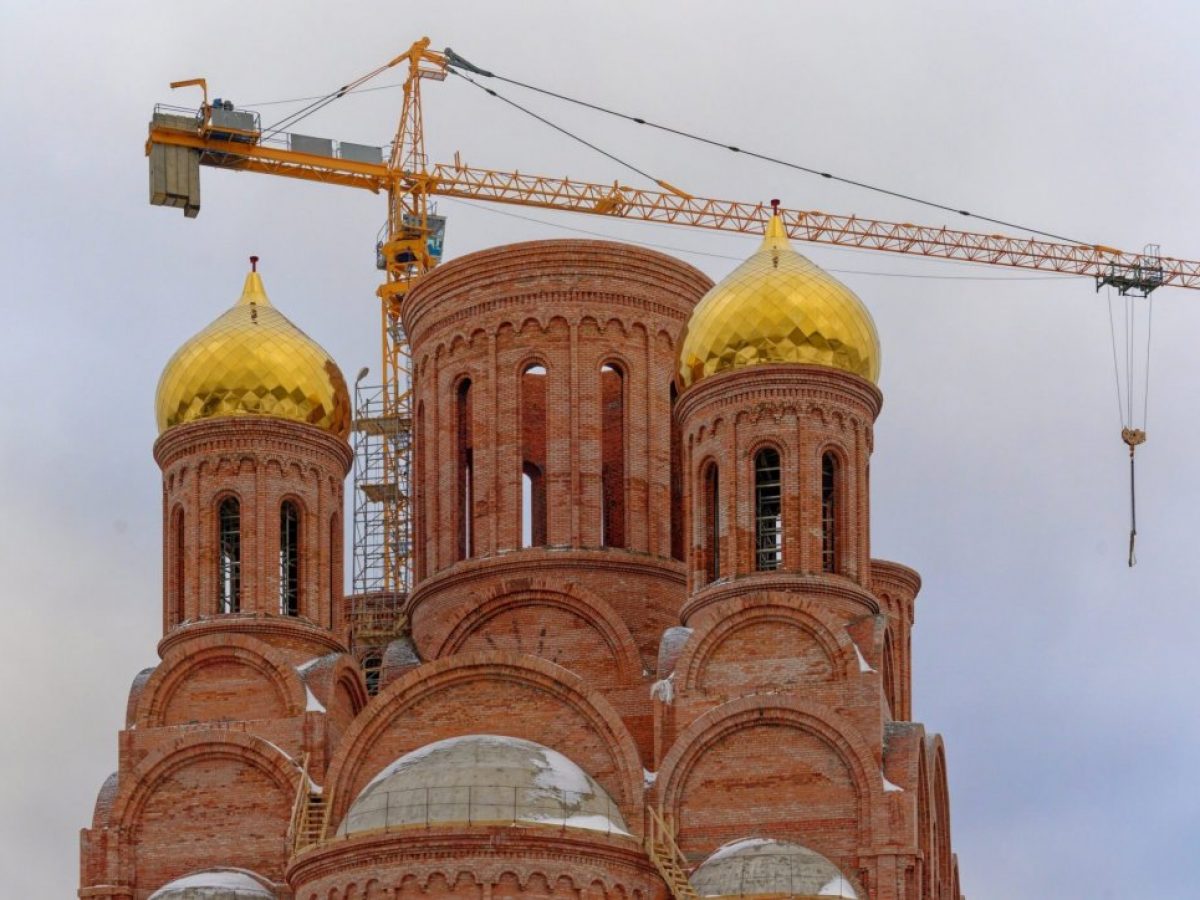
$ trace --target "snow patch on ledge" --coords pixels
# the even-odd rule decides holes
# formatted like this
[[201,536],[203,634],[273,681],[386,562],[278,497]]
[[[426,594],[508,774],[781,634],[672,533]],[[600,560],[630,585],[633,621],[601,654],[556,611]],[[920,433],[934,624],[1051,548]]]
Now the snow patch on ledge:
[[643,782],[645,787],[648,788],[652,786],[657,779],[658,773],[644,768],[643,771]]
[[881,769],[881,777],[883,784],[884,792],[903,792],[904,788],[890,781]]
[[327,711],[324,706],[309,687],[305,684],[306,694],[306,711],[312,711],[324,713]]
[[664,703],[669,705],[673,702],[674,696],[674,680],[675,674],[674,672],[665,679],[658,680],[650,687],[650,695],[652,699],[656,699]]
[[872,667],[870,665],[862,653],[857,643],[852,641],[854,646],[858,662],[860,673],[873,673],[877,671]]

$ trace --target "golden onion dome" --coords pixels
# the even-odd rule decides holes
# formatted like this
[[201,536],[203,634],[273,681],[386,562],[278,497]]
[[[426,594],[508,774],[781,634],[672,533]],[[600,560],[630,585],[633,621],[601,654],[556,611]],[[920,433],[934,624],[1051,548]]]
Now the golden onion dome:
[[714,373],[770,362],[785,362],[815,364],[846,371],[877,383],[880,369],[880,345],[874,323],[864,304],[850,289],[791,248],[781,217],[773,214],[759,250],[706,293],[694,309],[681,339],[678,371],[684,388]]
[[246,279],[241,297],[236,304],[181,346],[168,362],[160,378],[156,396],[157,423],[160,433],[176,425],[215,418],[248,415],[267,416],[313,425],[344,438],[350,431],[350,402],[346,383],[339,368],[326,351],[271,305],[255,266]]

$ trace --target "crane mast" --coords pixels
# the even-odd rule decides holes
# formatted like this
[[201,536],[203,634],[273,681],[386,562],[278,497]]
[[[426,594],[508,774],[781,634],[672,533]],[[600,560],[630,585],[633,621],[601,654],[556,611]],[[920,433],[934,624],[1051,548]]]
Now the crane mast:
[[[410,498],[413,450],[410,355],[401,315],[405,296],[440,261],[443,219],[430,213],[430,198],[439,196],[754,234],[762,233],[772,212],[765,204],[694,197],[674,189],[657,190],[468,167],[459,162],[429,165],[425,150],[421,90],[422,80],[445,80],[452,55],[429,50],[430,39],[422,38],[393,60],[335,92],[340,97],[380,72],[407,64],[400,121],[386,163],[381,149],[262,130],[257,115],[218,100],[210,104],[204,79],[172,83],[172,87],[199,86],[205,92],[201,109],[156,106],[145,148],[151,164],[151,204],[181,207],[189,217],[199,213],[199,166],[257,172],[387,193],[386,235],[377,248],[377,265],[387,272],[380,289],[382,374],[378,386],[362,387],[365,368],[355,383],[355,530],[352,637],[376,645],[403,625],[403,605],[412,581],[413,538]],[[1200,290],[1200,262],[1165,258],[1153,246],[1134,254],[1106,246],[973,232],[796,209],[778,209],[790,237],[803,241],[1091,277],[1125,295],[1144,296],[1164,285]]]

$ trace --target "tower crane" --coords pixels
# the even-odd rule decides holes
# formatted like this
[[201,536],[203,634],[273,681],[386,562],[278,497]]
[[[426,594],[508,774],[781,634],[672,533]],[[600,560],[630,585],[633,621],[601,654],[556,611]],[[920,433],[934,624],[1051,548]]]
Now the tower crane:
[[[209,96],[204,78],[173,82],[171,88],[199,87],[204,95],[199,109],[156,105],[145,148],[150,160],[150,203],[182,208],[188,218],[199,214],[199,166],[271,174],[362,189],[388,196],[386,234],[377,247],[377,264],[387,275],[379,290],[383,381],[377,393],[364,394],[356,382],[355,544],[354,595],[363,605],[352,613],[352,626],[362,634],[396,621],[410,585],[411,519],[407,501],[412,443],[408,346],[401,315],[406,295],[439,263],[444,220],[430,213],[430,198],[440,197],[518,205],[743,233],[761,234],[774,210],[761,202],[730,201],[692,196],[661,180],[654,189],[469,167],[456,156],[452,163],[429,163],[425,154],[421,83],[464,71],[487,75],[449,50],[437,52],[424,37],[400,55],[312,105],[316,107],[349,93],[380,73],[396,68],[406,72],[399,125],[386,160],[383,148],[316,138],[262,126],[258,113]],[[1136,254],[1101,245],[974,232],[786,208],[777,210],[791,238],[816,243],[1093,277],[1098,288],[1108,285],[1123,295],[1146,296],[1163,285],[1200,290],[1200,262],[1161,257],[1153,247]],[[1145,434],[1127,427],[1130,454]]]

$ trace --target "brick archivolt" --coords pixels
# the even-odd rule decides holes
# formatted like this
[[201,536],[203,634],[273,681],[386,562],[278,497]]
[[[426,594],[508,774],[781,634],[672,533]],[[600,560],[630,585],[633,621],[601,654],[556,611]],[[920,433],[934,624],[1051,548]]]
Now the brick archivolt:
[[[465,606],[449,629],[441,645],[430,658],[442,658],[460,652],[469,640],[486,636],[496,620],[521,609],[538,608],[564,610],[587,623],[612,660],[619,683],[641,682],[642,666],[638,648],[629,629],[613,608],[598,595],[578,585],[547,578],[532,579],[508,579],[494,586],[487,597],[476,605]],[[582,654],[596,654],[599,649],[582,643],[575,652]],[[570,668],[570,661],[562,661],[562,665]]]
[[121,779],[106,825],[129,829],[135,828],[139,824],[143,807],[156,790],[175,773],[186,767],[217,759],[233,760],[262,772],[275,785],[290,804],[299,784],[300,772],[294,762],[277,747],[264,739],[242,732],[218,729],[190,732],[167,742],[149,753]]
[[721,687],[717,685],[704,686],[706,669],[710,660],[725,642],[748,628],[764,625],[775,632],[776,654],[781,658],[796,654],[795,631],[801,631],[829,662],[830,678],[844,680],[860,675],[855,648],[842,623],[832,616],[815,600],[780,592],[732,597],[709,606],[692,621],[693,633],[685,644],[675,665],[675,689],[681,697]]
[[[875,832],[887,834],[887,804],[879,762],[854,725],[828,706],[810,702],[796,695],[754,694],[726,703],[705,713],[681,732],[660,766],[656,787],[662,808],[674,815],[681,828],[686,828],[687,817],[684,811],[690,774],[714,747],[730,736],[746,730],[769,725],[799,731],[815,737],[845,766],[853,781],[855,798],[858,808],[858,847],[871,847]],[[769,754],[770,747],[760,747],[760,753]],[[731,797],[728,802],[736,803],[736,797]]]
[[764,572],[721,580],[707,585],[691,594],[680,611],[681,621],[690,627],[695,619],[706,610],[730,599],[759,592],[786,593],[817,603],[828,613],[845,621],[865,615],[878,614],[881,610],[877,598],[862,587],[846,579],[786,572]]
[[[362,789],[379,771],[402,755],[434,741],[467,734],[495,734],[532,740],[564,754],[599,782],[617,802],[626,821],[636,831],[642,819],[643,771],[636,744],[617,713],[604,697],[569,670],[535,657],[502,652],[460,654],[417,667],[386,688],[360,713],[343,738],[330,764],[325,792],[330,808],[329,829],[334,830]],[[520,716],[505,716],[505,708],[522,710]]]
[[[305,687],[300,676],[282,652],[261,641],[242,635],[227,635],[203,637],[176,647],[164,657],[140,690],[133,722],[134,727],[145,729],[163,726],[165,715],[180,688],[204,683],[208,672],[219,666],[244,668],[257,681],[256,690],[267,688],[274,690],[284,716],[302,716],[306,706]],[[203,709],[197,707],[194,718],[202,718]]]

